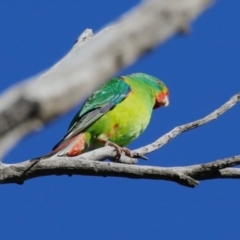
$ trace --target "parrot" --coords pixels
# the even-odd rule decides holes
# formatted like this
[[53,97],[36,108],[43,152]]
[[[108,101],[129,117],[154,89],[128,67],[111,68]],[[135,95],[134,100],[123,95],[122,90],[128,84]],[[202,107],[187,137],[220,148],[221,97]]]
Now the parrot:
[[153,109],[169,105],[169,93],[165,84],[161,81],[154,77],[144,73],[134,73],[129,75],[111,78],[109,81],[103,84],[96,90],[92,94],[85,102],[81,108],[72,119],[67,132],[65,136],[55,145],[50,153],[40,158],[42,159],[53,156],[65,156],[72,157],[107,145],[112,146],[116,149],[118,158],[123,151],[127,156],[131,156],[131,152],[126,147],[144,131],[148,125],[152,114]]

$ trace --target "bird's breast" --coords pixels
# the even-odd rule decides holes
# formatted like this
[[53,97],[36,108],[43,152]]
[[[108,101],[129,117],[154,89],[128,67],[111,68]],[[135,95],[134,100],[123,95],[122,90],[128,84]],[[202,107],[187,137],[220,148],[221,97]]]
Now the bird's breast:
[[144,131],[147,126],[149,122],[151,117],[152,109],[151,105],[142,98],[136,96],[134,92],[129,94],[129,96],[111,110],[104,115],[89,128],[90,133],[97,138],[111,141],[121,146],[125,146],[135,139]]

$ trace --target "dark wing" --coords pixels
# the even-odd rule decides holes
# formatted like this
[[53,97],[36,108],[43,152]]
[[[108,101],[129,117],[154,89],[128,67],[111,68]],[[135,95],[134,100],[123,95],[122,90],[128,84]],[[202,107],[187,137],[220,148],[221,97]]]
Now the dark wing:
[[72,121],[70,125],[67,133],[61,141],[55,146],[54,146],[53,150],[66,141],[82,132],[107,112],[114,107],[123,100],[125,99],[131,90],[129,85],[124,82],[122,78],[114,78],[110,80],[110,81],[103,85],[90,96],[79,111],[75,116]]

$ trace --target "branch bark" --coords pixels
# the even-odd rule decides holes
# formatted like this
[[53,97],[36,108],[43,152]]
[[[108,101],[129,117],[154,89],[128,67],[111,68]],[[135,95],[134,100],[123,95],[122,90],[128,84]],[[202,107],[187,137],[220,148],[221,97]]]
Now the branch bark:
[[183,167],[171,167],[167,168],[165,167],[129,165],[125,164],[108,162],[101,162],[89,160],[82,160],[81,157],[70,158],[64,157],[38,161],[27,161],[16,164],[0,164],[0,184],[9,183],[15,183],[22,184],[27,180],[38,177],[53,175],[70,175],[68,176],[77,175],[99,176],[108,177],[106,176],[125,177],[135,179],[144,179],[165,180],[175,182],[184,186],[191,187],[195,187],[200,182],[197,180],[205,180],[221,178],[240,178],[240,169],[235,168],[233,169],[227,167],[235,166],[240,164],[240,156],[237,156],[219,160],[209,163]]
[[20,139],[30,132],[37,129],[54,118],[67,111],[76,104],[99,84],[111,76],[120,69],[132,63],[140,56],[148,52],[157,45],[164,42],[173,35],[187,29],[189,23],[211,3],[211,0],[170,0],[166,1],[160,0],[147,0],[138,6],[130,11],[117,21],[112,23],[113,27],[104,29],[98,34],[94,36],[90,30],[85,31],[80,37],[75,45],[71,50],[68,55],[50,69],[42,74],[24,81],[6,91],[0,98],[1,105],[0,106],[0,154],[3,155],[7,151]]
[[[114,159],[116,156],[115,148],[107,146],[75,157],[58,157],[54,156],[44,160],[30,160],[16,164],[0,164],[0,183],[17,183],[21,184],[26,180],[38,177],[52,175],[74,175],[107,176],[124,177],[136,179],[145,179],[166,180],[175,182],[188,187],[194,187],[199,183],[198,180],[204,180],[220,178],[240,178],[240,169],[233,168],[229,168],[240,164],[240,156],[231,157],[204,164],[194,165],[182,167],[171,167],[141,166],[110,162],[101,162],[107,159]],[[136,156],[154,151],[170,141],[181,133],[203,125],[215,119],[219,116],[224,113],[240,101],[240,93],[234,96],[224,104],[213,112],[205,117],[193,122],[177,127],[157,140],[153,143],[132,152],[136,155]],[[122,154],[121,159],[122,162],[134,163],[135,159],[132,159]]]

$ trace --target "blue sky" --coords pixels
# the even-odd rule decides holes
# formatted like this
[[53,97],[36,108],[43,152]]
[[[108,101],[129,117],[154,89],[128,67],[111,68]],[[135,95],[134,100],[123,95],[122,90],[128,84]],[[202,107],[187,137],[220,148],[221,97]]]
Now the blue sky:
[[[216,180],[204,181],[195,189],[186,188],[171,182],[162,181],[76,176],[50,176],[31,180],[22,185],[2,185],[0,191],[0,239],[14,239],[130,239],[239,239],[240,199],[240,180]],[[170,106],[154,112],[150,125],[141,137],[129,146],[133,149],[151,142],[176,126],[203,117],[221,105],[240,90],[239,68],[240,56],[239,40],[240,36],[240,4],[238,0],[226,1],[220,0],[192,24],[190,35],[174,37],[149,55],[143,57],[130,67],[123,70],[118,74],[129,74],[135,72],[144,72],[155,76],[163,80],[170,90]],[[92,0],[88,1],[66,0],[38,1],[27,0],[23,1],[0,1],[0,91],[51,66],[67,53],[80,33],[87,28],[92,28],[95,32],[136,4],[137,0],[120,1],[112,0],[104,1]],[[139,164],[162,166],[181,166],[201,163],[239,154],[240,114],[239,104],[217,120],[202,127],[183,134],[158,151],[149,155],[148,162],[139,162]],[[35,133],[21,141],[4,159],[5,163],[19,162],[48,152],[52,147],[64,134],[78,106],[62,117],[54,121],[41,131]]]

